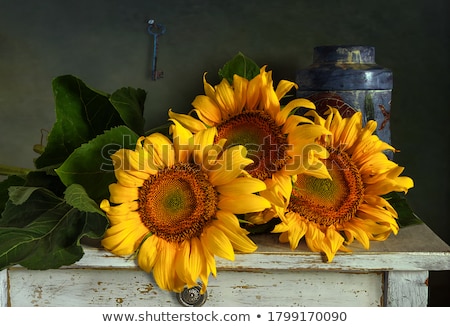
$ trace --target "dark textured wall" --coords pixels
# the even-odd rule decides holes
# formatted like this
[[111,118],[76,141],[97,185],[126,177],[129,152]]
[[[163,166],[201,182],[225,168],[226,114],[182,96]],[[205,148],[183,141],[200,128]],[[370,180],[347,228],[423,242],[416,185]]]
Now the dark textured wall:
[[[275,79],[295,79],[295,71],[311,64],[313,47],[319,45],[357,44],[376,46],[376,63],[394,70],[394,87],[391,118],[392,144],[402,151],[396,155],[396,162],[406,167],[405,174],[415,179],[415,187],[408,195],[410,203],[419,216],[446,242],[450,244],[449,189],[448,157],[449,147],[449,45],[448,0],[315,1],[311,0],[274,1],[238,0],[218,1],[170,0],[166,1],[138,0],[126,2],[122,0],[36,1],[14,1],[0,0],[0,108],[1,116],[0,161],[4,164],[32,167],[32,145],[40,141],[40,128],[51,129],[54,119],[54,107],[50,81],[58,75],[74,74],[96,89],[111,92],[123,86],[139,87],[147,91],[146,111],[147,127],[165,122],[168,108],[187,113],[194,96],[202,93],[202,73],[209,70],[209,82],[217,82],[217,69],[240,50],[261,65],[266,64],[273,70]],[[167,27],[166,34],[159,39],[158,68],[164,71],[164,78],[157,81],[150,80],[149,70],[151,62],[152,39],[147,33],[147,21],[151,17]],[[431,305],[448,304],[448,273],[431,273]]]

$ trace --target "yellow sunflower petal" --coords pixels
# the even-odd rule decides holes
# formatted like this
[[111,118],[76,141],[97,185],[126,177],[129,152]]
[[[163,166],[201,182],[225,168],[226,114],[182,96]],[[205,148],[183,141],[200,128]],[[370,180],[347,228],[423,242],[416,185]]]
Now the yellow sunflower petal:
[[261,98],[261,85],[262,83],[261,78],[262,80],[261,75],[257,75],[257,76],[250,80],[247,87],[247,91],[246,108],[247,109],[251,111],[256,109],[259,102]]
[[[390,203],[385,199],[377,195],[365,194],[364,197],[364,202],[372,206],[384,208],[389,211],[389,212],[393,217],[397,218],[397,213]],[[364,205],[364,204],[365,203],[361,204]]]
[[285,207],[285,203],[289,201],[290,193],[288,198],[284,197],[283,193],[278,185],[274,185],[266,190],[260,192],[259,195],[263,197],[269,201],[273,206],[278,207]]
[[205,72],[203,75],[203,79],[204,91],[207,96],[213,99],[215,98],[215,91],[214,87],[207,82],[206,77],[207,73]]
[[[163,163],[155,154],[152,149],[149,153],[150,146],[149,148],[147,145],[145,149],[140,143],[140,141],[138,141],[135,151],[128,152],[126,159],[123,163],[124,163],[123,169],[128,171],[129,173],[141,178],[144,179],[145,174],[154,174],[160,169],[164,167]],[[142,138],[142,142],[143,140],[146,138]]]
[[257,248],[256,244],[251,240],[247,237],[246,233],[242,230],[237,231],[231,229],[225,224],[221,221],[216,221],[214,225],[216,227],[222,231],[230,241],[232,245],[233,249],[234,249],[243,253],[250,253],[254,252]]
[[226,116],[224,118],[232,117],[236,112],[236,108],[234,92],[230,84],[226,79],[222,79],[222,80],[216,87],[215,99],[220,108],[222,113],[226,113]]
[[261,101],[260,105],[262,109],[263,108],[265,112],[269,114],[273,120],[276,120],[277,116],[280,112],[280,104],[272,84],[272,82],[261,89]]
[[[286,232],[286,236],[289,229],[289,225],[283,221],[276,225],[272,231],[272,233],[282,233]],[[287,243],[288,242],[288,238],[287,237],[283,243]]]
[[177,121],[183,126],[191,131],[191,132],[196,133],[206,128],[205,124],[199,120],[195,118],[190,115],[176,113],[174,112],[170,109],[168,113],[169,118]]
[[387,194],[391,192],[402,192],[406,193],[409,189],[413,187],[414,184],[412,179],[408,177],[404,176],[402,177],[388,178],[381,180],[376,183],[372,184],[366,186],[366,193],[371,194],[382,195]]
[[[115,215],[108,213],[107,214],[110,225],[113,226],[117,224],[121,223],[125,221],[134,221],[133,223],[137,224],[135,225],[142,224],[141,221],[139,213],[136,211],[129,211],[129,212],[125,214]],[[126,205],[128,203],[126,203],[122,205]]]
[[227,225],[229,229],[236,231],[236,232],[241,230],[241,228],[238,220],[236,216],[231,212],[223,210],[218,210],[216,213],[216,218],[224,224]]
[[153,151],[157,156],[164,164],[167,167],[171,167],[175,162],[175,150],[171,141],[164,135],[160,133],[153,133],[145,138],[144,143],[145,148],[149,151]]
[[[336,108],[330,108],[328,112],[331,114],[327,117],[327,121],[326,126],[332,133],[333,137],[333,141],[332,146],[337,147],[341,145],[340,138],[341,134],[345,127],[345,122]],[[329,117],[333,117],[332,118],[329,122],[329,126],[327,126],[328,120]]]
[[114,163],[116,177],[118,172],[124,171],[128,174],[133,176],[144,180],[148,178],[150,173],[154,173],[158,168],[154,166],[152,167],[149,160],[148,154],[139,147],[134,151],[126,149],[120,149],[110,156]]
[[138,188],[134,187],[127,187],[120,185],[122,184],[115,183],[109,185],[110,197],[110,202],[118,204],[126,202],[131,202],[139,199],[139,192]]
[[203,234],[200,238],[200,243],[199,248],[202,253],[204,258],[204,262],[202,271],[200,277],[202,282],[204,286],[207,285],[209,275],[212,274],[215,278],[217,274],[216,264],[214,254],[208,249],[208,245],[205,240],[205,234]]
[[292,192],[292,177],[288,175],[278,172],[272,175],[272,179],[278,187],[280,189],[278,189],[281,194],[285,199],[289,199],[290,196]]
[[[133,152],[132,150],[122,148],[118,150],[113,154],[112,153],[111,158],[113,162],[114,168],[116,170],[124,169],[124,157],[128,156],[128,153]],[[125,169],[127,168],[126,166]]]
[[[115,173],[116,178],[121,185],[132,188],[133,187],[137,188],[142,186],[144,182],[149,176],[149,174],[145,173],[144,173],[142,177],[137,177],[133,174],[128,171],[122,170],[116,170]],[[145,178],[141,178],[144,177],[145,175]]]
[[192,103],[192,104],[195,109],[195,111],[201,120],[211,126],[215,126],[220,123],[222,119],[222,115],[220,109],[215,101],[211,98],[207,96],[201,95],[197,95]]
[[296,83],[286,80],[281,80],[278,84],[276,89],[276,93],[278,100],[281,100],[294,86],[296,90],[297,88],[298,90],[298,86]]
[[128,255],[134,253],[137,249],[144,236],[148,234],[148,229],[142,224],[136,224],[136,222],[132,220],[128,220],[112,226],[105,232],[104,237],[102,241],[102,245],[108,250],[113,253],[117,255]]
[[153,269],[154,265],[158,258],[158,245],[159,241],[158,237],[152,235],[145,239],[145,240],[140,247],[137,257],[137,262],[139,266],[143,270],[148,273]]
[[191,241],[189,260],[189,271],[191,275],[191,280],[195,281],[201,276],[206,274],[205,256],[202,249],[201,241],[196,237],[195,237],[190,240]]
[[[217,156],[217,147],[213,146],[215,136],[217,135],[217,130],[214,126],[210,128],[206,129],[194,134],[194,140],[193,138],[194,148],[193,155],[194,161],[197,165],[202,166],[205,160],[210,160],[209,155],[209,150],[212,150]],[[206,166],[209,167],[209,164]]]
[[312,109],[316,109],[314,103],[309,100],[301,98],[290,101],[276,116],[276,124],[279,126],[283,125],[286,121],[287,119],[294,109],[301,107]]
[[190,255],[191,251],[190,240],[184,240],[178,247],[176,257],[174,261],[176,274],[182,280],[186,283],[188,287],[192,287],[197,285],[196,279],[197,279],[199,275],[193,276],[190,266]]
[[330,250],[328,254],[327,255],[328,261],[331,262],[337,252],[342,246],[345,240],[344,239],[340,233],[333,228],[331,227],[327,228],[325,233],[326,235],[326,240]]
[[393,212],[383,208],[371,206],[367,204],[362,204],[358,209],[357,214],[361,219],[376,222],[374,223],[383,224],[389,226],[392,231],[396,234],[398,230],[398,225],[395,219],[397,217],[397,213],[391,213]]
[[[368,161],[370,161],[373,156],[380,155],[382,151],[390,150],[391,151],[395,151],[395,148],[388,144],[380,140],[377,135],[372,135],[364,140],[365,141],[356,142],[355,146],[352,149],[352,159],[359,164],[362,164]],[[383,156],[386,157],[386,155]]]
[[297,218],[289,224],[288,237],[291,249],[296,249],[298,246],[299,241],[303,238],[306,233],[308,229],[308,227],[306,223],[300,219]]
[[361,112],[354,113],[350,118],[346,118],[348,119],[342,131],[342,133],[339,137],[340,141],[340,143],[345,145],[345,148],[351,148],[357,139],[357,137],[359,134],[362,127],[362,116]]
[[100,203],[100,208],[104,211],[109,215],[125,215],[132,211],[133,211],[137,210],[139,205],[137,201],[135,201],[123,203],[119,205],[111,206],[109,201],[105,199]]
[[240,195],[228,196],[219,196],[218,207],[223,210],[227,210],[236,214],[242,214],[252,212],[258,212],[271,207],[271,203],[266,199],[260,196],[253,194],[238,194]]
[[266,189],[266,184],[262,181],[258,179],[254,178],[246,177],[239,177],[235,179],[230,183],[219,185],[215,188],[218,192],[224,195],[231,196],[239,194],[246,194],[255,193]]
[[345,230],[349,232],[362,244],[365,249],[369,249],[370,245],[370,241],[366,231],[364,227],[361,223],[358,223],[359,219],[355,217],[355,218],[352,219],[352,223],[348,223],[344,225]]
[[[291,144],[307,145],[312,143],[319,137],[323,135],[330,134],[330,132],[323,127],[319,125],[307,124],[309,125],[300,125],[288,135],[288,143]],[[303,150],[303,148],[300,149]]]
[[314,223],[310,223],[305,234],[305,240],[309,249],[315,252],[324,252],[323,248],[325,244],[324,241],[325,235]]
[[308,118],[303,116],[297,115],[290,115],[286,120],[282,127],[282,133],[284,134],[288,134],[293,130],[300,124],[312,124],[313,122]]
[[155,263],[153,269],[153,275],[159,287],[165,290],[172,291],[175,287],[175,283],[176,279],[175,269],[167,269],[167,267],[174,267],[177,250],[176,245],[162,240],[158,240],[161,244],[159,248],[158,260]]
[[319,178],[326,178],[331,179],[331,177],[326,166],[321,160],[328,157],[328,153],[326,149],[321,146],[317,144],[311,144],[305,148],[304,152],[300,154],[294,154],[288,161],[282,171],[290,175],[307,174],[314,177]]
[[221,185],[229,183],[241,174],[241,169],[244,169],[245,167],[254,162],[250,159],[246,158],[247,151],[245,147],[239,145],[229,148],[223,152],[223,155],[221,159],[217,161],[216,166],[212,170],[208,172],[209,176],[209,179],[213,185]]
[[204,242],[204,246],[206,245],[210,252],[216,255],[225,259],[233,261],[235,257],[233,248],[231,243],[227,236],[218,228],[212,225],[205,229],[204,235],[201,240]]
[[194,138],[192,133],[181,124],[181,123],[174,119],[171,119],[173,125],[171,125],[170,132],[172,133],[172,137],[175,150],[175,158],[176,162],[186,162],[189,160],[191,152],[195,149]]

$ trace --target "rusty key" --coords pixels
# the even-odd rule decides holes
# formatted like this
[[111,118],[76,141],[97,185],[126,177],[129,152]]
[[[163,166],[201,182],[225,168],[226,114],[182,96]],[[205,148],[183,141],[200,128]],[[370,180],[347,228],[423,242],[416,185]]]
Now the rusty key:
[[162,78],[163,72],[158,72],[156,68],[157,60],[157,59],[158,37],[164,34],[166,30],[165,26],[160,24],[157,24],[154,19],[150,19],[148,22],[149,26],[148,25],[148,30],[149,34],[153,36],[153,49],[152,66],[152,70],[151,74],[152,76],[152,80],[157,80],[158,78]]

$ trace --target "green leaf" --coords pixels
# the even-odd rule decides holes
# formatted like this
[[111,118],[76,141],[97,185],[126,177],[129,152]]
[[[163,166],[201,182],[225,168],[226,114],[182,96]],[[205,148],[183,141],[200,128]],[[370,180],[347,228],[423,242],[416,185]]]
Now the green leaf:
[[[10,199],[5,207],[0,220],[0,226],[5,227],[24,227],[29,224],[34,220],[34,216],[37,216],[47,210],[47,206],[56,205],[61,201],[54,193],[47,189],[36,187],[17,186],[15,187],[10,187],[9,190]],[[33,194],[34,202],[28,202],[26,206],[20,206],[26,202]],[[26,210],[21,211],[16,208],[26,208]],[[42,206],[42,203],[46,203],[46,206]],[[35,191],[39,190],[39,192]]]
[[42,170],[31,171],[27,174],[26,178],[26,182],[24,186],[28,186],[41,187],[46,188],[50,190],[58,196],[62,196],[64,191],[66,187],[61,181],[54,170],[57,167],[49,166]]
[[233,75],[236,74],[249,80],[253,79],[254,77],[258,75],[260,71],[260,67],[252,60],[244,55],[243,53],[239,52],[236,56],[225,64],[219,71],[219,77],[227,79],[230,84],[233,82]]
[[391,192],[384,196],[383,197],[391,204],[393,208],[397,211],[398,217],[397,221],[400,227],[404,227],[410,225],[420,224],[424,222],[414,213],[414,212],[409,205],[407,201],[406,197],[404,193],[396,192]]
[[79,79],[70,75],[64,75],[54,79],[52,85],[55,99],[56,121],[48,137],[48,142],[43,153],[35,161],[36,168],[41,168],[62,163],[77,148],[103,132],[105,130],[124,124],[124,122],[115,108],[111,103],[107,94],[94,90],[89,87]]
[[96,202],[89,197],[85,190],[81,185],[77,184],[73,184],[68,186],[65,192],[64,198],[68,204],[77,209],[83,212],[97,213],[101,215],[105,215],[103,211],[99,207]]
[[33,188],[29,190],[19,190],[18,188],[12,191],[22,195],[20,206],[8,201],[5,209],[0,220],[0,270],[15,264],[19,264],[30,269],[50,269],[72,264],[79,260],[83,255],[83,250],[80,245],[80,239],[85,236],[96,238],[102,237],[108,224],[107,219],[102,215],[90,212],[85,212],[71,206],[63,199],[57,197],[47,189],[41,188]]
[[114,173],[114,169],[110,155],[121,148],[134,149],[136,143],[139,136],[125,126],[119,126],[108,131],[76,149],[56,171],[57,174],[66,187],[76,183],[83,186],[90,198],[97,202],[109,197],[108,186],[116,181]]
[[258,234],[269,233],[273,230],[275,226],[281,222],[282,221],[278,218],[274,218],[267,222],[268,223],[258,225],[248,224],[243,224],[243,226],[242,227],[249,231],[252,234]]
[[25,202],[29,197],[38,187],[27,187],[13,186],[9,188],[9,198],[13,204],[18,205],[19,205]]
[[146,92],[141,89],[136,89],[128,87],[129,88],[122,88],[114,92],[109,99],[112,104],[115,108],[126,125],[131,129],[138,135],[143,135],[144,131],[144,126],[145,120],[143,116],[144,107],[144,103],[146,98]]
[[22,186],[24,185],[26,181],[24,177],[15,175],[11,175],[6,179],[4,181],[0,182],[0,214],[4,210],[7,200],[8,202],[9,196],[9,192],[8,190],[10,186]]

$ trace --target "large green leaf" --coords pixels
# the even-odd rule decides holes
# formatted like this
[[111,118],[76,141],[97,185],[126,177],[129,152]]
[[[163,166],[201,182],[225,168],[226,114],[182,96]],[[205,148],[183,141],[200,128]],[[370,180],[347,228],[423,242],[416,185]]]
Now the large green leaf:
[[146,98],[146,93],[143,89],[126,88],[124,87],[114,92],[110,97],[110,101],[117,111],[124,122],[126,126],[127,126],[139,135],[144,135],[144,126],[145,120],[143,116],[144,107],[144,103]]
[[420,224],[424,222],[417,216],[409,205],[406,197],[404,193],[396,192],[391,192],[384,196],[383,196],[392,206],[397,212],[398,216],[397,220],[400,227],[404,227],[409,225]]
[[79,79],[70,75],[64,75],[54,79],[52,83],[55,100],[56,121],[48,137],[48,141],[43,154],[34,161],[37,168],[41,168],[47,166],[60,164],[77,148],[82,144],[87,142],[98,135],[103,133],[103,131],[119,125],[125,124],[120,115],[110,101],[108,95],[92,89]]
[[224,64],[224,65],[219,71],[219,76],[228,80],[229,83],[231,84],[233,80],[233,75],[236,74],[249,80],[253,79],[254,77],[258,75],[260,71],[260,67],[251,59],[245,56],[243,53],[239,52],[234,58]]
[[98,136],[89,142],[76,149],[56,171],[62,182],[67,186],[74,184],[79,184],[83,186],[90,198],[98,202],[105,198],[109,198],[108,186],[115,181],[114,168],[110,156],[114,152],[121,148],[134,149],[137,140],[139,136],[126,126],[118,126]]
[[0,213],[4,210],[7,200],[8,202],[9,197],[8,188],[12,186],[22,186],[26,183],[25,177],[22,176],[12,175],[5,179],[4,181],[0,182]]
[[[107,226],[107,219],[101,214],[90,212],[84,212],[70,205],[63,199],[59,198],[45,188],[14,187],[10,189],[10,197],[15,199],[16,203],[9,200],[0,220],[0,269],[16,264],[32,269],[50,269],[72,264],[79,260],[83,255],[83,250],[80,245],[80,239],[84,236],[95,238],[102,237]],[[81,189],[75,188],[74,193],[82,195]]]
[[[46,211],[48,206],[55,206],[62,200],[48,189],[36,187],[17,186],[13,186],[8,189],[9,199],[2,214],[0,221],[0,227],[24,227],[32,222],[35,218],[37,216]],[[32,194],[34,201],[28,202],[26,206],[20,206],[27,201]],[[43,203],[47,204],[44,206],[41,204]],[[39,193],[34,191],[39,190]]]
[[99,207],[96,202],[89,197],[85,190],[81,185],[77,184],[73,184],[68,186],[65,192],[64,198],[68,204],[77,209],[83,212],[96,213],[102,215],[106,215]]

